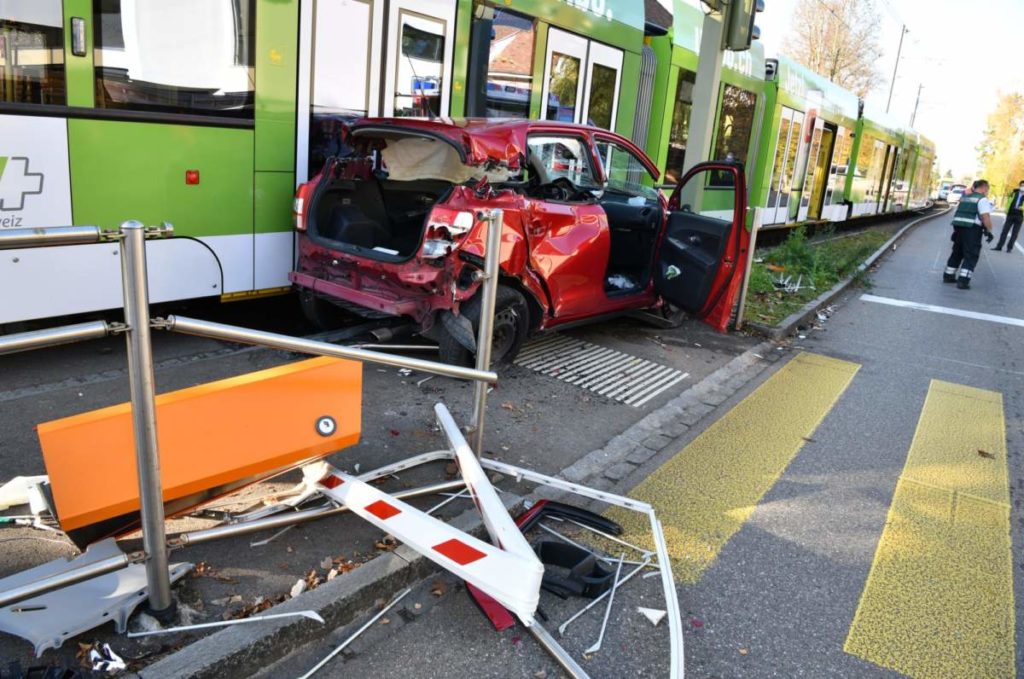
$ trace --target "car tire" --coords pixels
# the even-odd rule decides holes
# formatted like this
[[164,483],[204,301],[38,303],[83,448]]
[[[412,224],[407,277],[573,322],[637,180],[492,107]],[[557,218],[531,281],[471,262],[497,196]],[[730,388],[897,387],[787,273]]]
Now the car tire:
[[[530,322],[528,305],[522,294],[513,288],[499,285],[496,296],[494,330],[491,362],[493,367],[500,367],[510,365],[518,354],[528,335]],[[440,358],[443,362],[466,367],[475,365],[475,356],[446,330],[442,330],[439,345]],[[474,334],[478,333],[483,294],[479,293],[462,306],[461,313],[472,323]]]
[[344,311],[335,305],[307,290],[301,290],[299,294],[299,300],[302,312],[304,316],[314,328],[320,331],[324,331],[336,329],[346,325],[348,319]]

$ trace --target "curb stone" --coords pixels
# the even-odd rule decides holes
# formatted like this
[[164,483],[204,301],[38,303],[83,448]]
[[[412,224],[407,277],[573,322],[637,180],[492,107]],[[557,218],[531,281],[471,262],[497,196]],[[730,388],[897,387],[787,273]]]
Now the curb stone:
[[[136,675],[142,679],[248,679],[255,672],[281,659],[312,641],[328,637],[335,629],[347,625],[374,605],[378,599],[386,599],[401,588],[438,572],[434,564],[407,546],[401,545],[394,551],[379,555],[359,568],[271,609],[274,613],[314,610],[326,620],[325,626],[303,618],[293,618],[227,628],[198,640],[145,668]],[[556,476],[610,492],[632,473],[660,452],[644,444],[670,443],[715,410],[706,400],[728,392],[721,402],[777,361],[780,355],[773,343],[766,341],[748,350],[613,438],[603,448],[590,452]],[[480,517],[476,510],[468,510],[454,519],[450,525],[477,535],[484,531]],[[504,494],[506,507],[515,512],[528,498]],[[564,497],[564,493],[538,489],[528,499]]]
[[755,322],[744,322],[745,327],[773,341],[780,341],[788,337],[817,314],[818,310],[826,306],[853,285],[858,276],[877,263],[888,253],[895,250],[895,248],[911,229],[925,222],[948,214],[951,208],[918,218],[905,225],[890,239],[870,256],[848,277],[840,281],[827,291],[807,303],[776,326],[770,326]]

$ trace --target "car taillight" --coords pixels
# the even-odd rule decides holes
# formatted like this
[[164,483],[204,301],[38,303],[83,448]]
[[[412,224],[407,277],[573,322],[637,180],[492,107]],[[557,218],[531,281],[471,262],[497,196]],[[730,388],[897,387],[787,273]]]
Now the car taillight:
[[307,227],[305,211],[305,199],[300,196],[295,198],[293,208],[293,212],[295,229],[300,232],[307,232]]
[[437,259],[445,256],[453,250],[457,241],[461,240],[472,228],[475,222],[474,214],[469,211],[459,211],[440,207],[433,210],[428,220],[428,225],[424,237],[423,245],[420,251],[420,256],[425,259]]

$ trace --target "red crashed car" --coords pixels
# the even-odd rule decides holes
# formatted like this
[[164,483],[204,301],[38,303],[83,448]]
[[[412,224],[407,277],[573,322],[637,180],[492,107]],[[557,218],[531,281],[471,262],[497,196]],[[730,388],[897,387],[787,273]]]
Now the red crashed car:
[[478,272],[483,268],[486,224],[479,211],[498,207],[504,211],[493,355],[495,362],[510,362],[530,333],[639,310],[678,307],[724,331],[729,320],[748,246],[745,182],[740,164],[710,163],[693,168],[667,200],[656,187],[659,170],[639,148],[621,136],[589,127],[540,121],[361,119],[345,129],[345,156],[330,158],[318,176],[299,187],[294,207],[300,247],[297,269],[290,276],[312,321],[319,322],[334,305],[371,317],[402,316],[414,321],[420,333],[439,342],[443,360],[467,365],[475,352],[475,333],[480,311]]

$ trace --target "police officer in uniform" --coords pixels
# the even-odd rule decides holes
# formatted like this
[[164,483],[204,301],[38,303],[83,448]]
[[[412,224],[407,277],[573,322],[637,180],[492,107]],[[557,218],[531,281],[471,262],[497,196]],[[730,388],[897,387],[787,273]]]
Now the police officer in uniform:
[[1009,241],[1006,248],[1006,252],[1011,252],[1017,239],[1022,223],[1024,223],[1024,181],[1021,181],[1018,189],[1013,192],[1007,207],[1007,215],[997,244],[992,250],[1001,250],[1009,234]]
[[954,232],[952,238],[953,243],[952,252],[942,279],[948,283],[956,282],[958,289],[968,289],[981,251],[983,235],[990,244],[993,239],[991,215],[995,207],[987,197],[989,190],[989,183],[984,179],[973,182],[973,193],[963,195],[953,218]]

